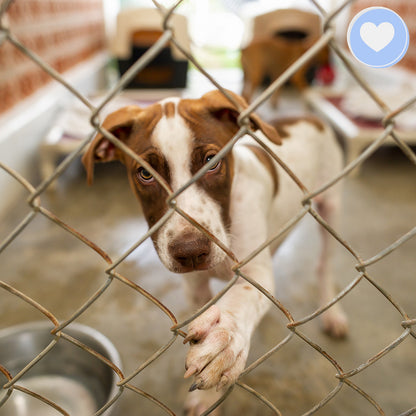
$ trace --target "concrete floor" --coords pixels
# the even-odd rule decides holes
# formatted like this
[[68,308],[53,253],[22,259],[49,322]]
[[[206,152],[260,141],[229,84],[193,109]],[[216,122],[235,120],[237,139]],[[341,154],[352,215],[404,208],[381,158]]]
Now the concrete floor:
[[[105,262],[71,235],[39,215],[0,256],[1,278],[42,304],[61,320],[67,319],[105,280]],[[416,225],[416,170],[400,152],[392,149],[381,149],[363,168],[360,177],[346,179],[342,235],[365,258],[371,257]],[[76,164],[61,178],[57,192],[42,196],[42,204],[101,247],[115,260],[147,229],[138,206],[128,187],[123,168],[117,164],[98,167],[94,185],[88,188],[80,164]],[[100,299],[76,321],[95,327],[111,339],[121,354],[124,374],[129,374],[170,339],[170,320],[145,298],[115,280]],[[290,342],[243,380],[270,400],[285,415],[301,415],[322,400],[337,384],[334,367],[301,339],[294,337]],[[350,336],[344,341],[334,341],[320,332],[319,323],[315,320],[301,328],[303,332],[332,356],[344,370],[355,368],[388,345],[402,333],[400,314],[373,286],[364,281],[341,301],[350,319]],[[312,219],[306,218],[276,256],[277,296],[290,310],[298,319],[315,309],[316,288],[313,272],[316,263],[318,228]],[[398,415],[415,406],[416,341],[409,336],[400,346],[374,365],[350,379],[373,398],[388,415]],[[163,302],[181,320],[189,314],[183,294],[179,276],[169,274],[160,264],[150,243],[146,241],[117,269],[121,274],[136,282]],[[132,384],[155,396],[179,415],[182,403],[191,381],[182,379],[186,348],[179,338],[162,357],[132,380]],[[392,254],[369,269],[370,274],[402,307],[413,318],[416,314],[415,292],[416,242],[414,238]],[[340,393],[316,414],[323,416],[363,416],[379,414],[373,405],[345,384]],[[284,316],[277,310],[271,310],[262,322],[254,338],[249,362],[283,339],[288,333]],[[36,310],[4,291],[0,290],[0,328],[43,318]],[[268,415],[272,412],[253,396],[237,387],[223,405],[225,415]],[[127,390],[119,401],[120,416],[166,414],[151,402]],[[355,260],[339,246],[334,260],[338,287],[343,288],[356,277]],[[20,220],[26,211],[23,197],[21,203],[0,223],[0,238],[4,237]]]

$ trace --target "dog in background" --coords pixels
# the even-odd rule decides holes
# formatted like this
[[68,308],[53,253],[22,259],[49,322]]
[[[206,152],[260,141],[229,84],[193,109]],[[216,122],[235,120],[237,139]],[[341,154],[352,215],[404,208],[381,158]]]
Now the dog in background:
[[[242,96],[249,102],[250,102],[256,90],[266,82],[271,83],[275,80],[292,64],[315,43],[318,39],[306,35],[302,36],[302,32],[287,32],[275,34],[274,36],[265,36],[254,39],[249,45],[242,49],[241,54],[241,61],[244,77]],[[330,64],[330,60],[329,47],[327,46],[322,49],[309,61],[300,68],[290,79],[290,82],[297,90],[302,91],[309,86],[310,80],[309,72],[312,68],[312,78],[315,76],[321,80],[325,84],[332,82],[334,76]],[[276,108],[278,99],[278,90],[273,93],[271,100],[271,105]],[[318,69],[313,74],[313,68]]]
[[[229,281],[233,276],[232,267],[234,263],[215,241],[220,241],[241,261],[270,237],[277,234],[301,207],[302,191],[265,150],[249,135],[243,137],[234,146],[231,151],[220,159],[212,160],[237,132],[239,112],[234,104],[216,89],[197,99],[169,98],[143,109],[135,106],[124,107],[111,114],[104,120],[103,126],[149,164],[163,179],[171,191],[175,192],[185,184],[205,165],[208,169],[199,180],[177,195],[175,204],[207,232],[203,232],[175,211],[151,237],[162,263],[171,271],[184,275],[187,296],[193,308],[200,308],[212,298],[208,281],[213,277]],[[271,305],[269,299],[241,277],[217,302],[189,324],[187,336],[184,341],[190,345],[185,364],[185,377],[194,377],[185,405],[187,416],[198,416],[220,398],[225,388],[234,384],[245,367],[252,335],[257,325]],[[251,128],[293,171],[309,189],[314,189],[334,176],[341,168],[341,153],[332,131],[318,119],[287,119],[270,126],[253,113],[249,120]],[[166,202],[168,194],[151,172],[117,147],[99,132],[82,158],[91,184],[95,163],[119,160],[125,165],[130,185],[140,202],[149,227],[153,226],[165,215],[169,208]],[[242,272],[271,293],[275,290],[271,257],[281,241],[276,241],[273,246],[266,248],[241,268]],[[327,305],[335,295],[328,259],[330,255],[332,240],[326,231],[322,231],[323,247],[318,273],[320,305]],[[340,203],[339,186],[334,186],[315,198],[317,209],[322,218],[330,224],[335,223]],[[324,330],[335,337],[344,337],[347,332],[347,320],[337,302],[321,315]],[[230,92],[235,102],[246,108],[247,104],[242,98]],[[219,414],[218,408],[213,414]]]

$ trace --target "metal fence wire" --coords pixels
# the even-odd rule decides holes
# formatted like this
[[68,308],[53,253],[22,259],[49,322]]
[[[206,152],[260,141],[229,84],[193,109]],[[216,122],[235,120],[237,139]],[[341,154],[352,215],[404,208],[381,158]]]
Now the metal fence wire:
[[[131,384],[134,378],[168,351],[177,339],[186,336],[186,325],[193,320],[214,303],[240,278],[245,279],[272,302],[287,321],[287,336],[263,356],[247,367],[240,378],[206,414],[212,411],[238,387],[254,395],[277,415],[281,414],[276,405],[255,390],[255,386],[249,386],[240,381],[242,377],[264,362],[283,345],[297,338],[318,352],[333,366],[337,383],[335,388],[304,415],[310,415],[316,413],[336,396],[342,388],[351,388],[370,403],[378,414],[385,415],[383,409],[370,394],[362,390],[351,377],[367,369],[399,346],[406,339],[416,338],[414,327],[416,322],[392,296],[371,277],[368,267],[389,255],[416,235],[416,226],[396,241],[369,259],[365,259],[335,230],[330,227],[318,214],[311,203],[312,199],[341,180],[385,143],[388,138],[393,140],[410,161],[416,165],[416,155],[401,138],[395,127],[395,118],[416,102],[416,96],[398,108],[390,108],[354,68],[348,57],[335,39],[334,20],[352,1],[345,1],[335,10],[328,13],[320,5],[318,0],[311,0],[324,19],[323,33],[319,40],[244,110],[239,113],[240,130],[224,149],[223,153],[228,152],[235,141],[245,134],[251,134],[261,145],[261,139],[249,128],[248,117],[295,73],[302,65],[322,49],[328,45],[339,58],[355,80],[384,113],[384,131],[361,155],[346,166],[341,173],[320,189],[307,190],[288,166],[283,166],[305,195],[299,212],[287,227],[293,227],[302,217],[310,215],[336,239],[356,260],[356,276],[329,304],[296,322],[291,313],[277,298],[241,272],[241,266],[251,258],[237,260],[229,249],[225,248],[232,262],[235,276],[227,286],[203,308],[184,322],[179,322],[173,313],[154,296],[118,272],[117,267],[175,212],[187,218],[185,213],[181,212],[175,204],[175,198],[196,181],[197,177],[192,178],[186,186],[176,193],[169,192],[167,200],[170,208],[165,216],[119,258],[114,260],[100,248],[79,232],[68,225],[42,205],[41,197],[52,183],[81,155],[97,131],[140,164],[145,162],[109,132],[100,127],[100,114],[105,106],[126,86],[135,75],[149,64],[168,43],[175,45],[198,70],[217,88],[232,101],[223,87],[205,71],[195,58],[178,41],[170,25],[172,15],[183,0],[178,1],[168,8],[153,0],[154,4],[163,16],[163,35],[121,78],[117,84],[107,93],[100,105],[96,107],[42,59],[21,43],[6,24],[3,18],[12,0],[5,0],[0,5],[0,44],[11,44],[44,70],[49,76],[59,82],[89,109],[94,132],[60,163],[52,175],[36,187],[10,167],[0,162],[0,168],[16,181],[16,186],[23,186],[28,192],[27,204],[31,209],[22,222],[1,242],[0,253],[4,252],[13,241],[17,239],[36,216],[41,215],[73,235],[85,245],[85,250],[95,250],[108,264],[101,287],[66,321],[62,322],[45,307],[9,283],[0,280],[0,288],[19,298],[44,315],[54,326],[52,333],[55,337],[51,344],[17,374],[12,374],[0,364],[0,370],[7,379],[0,405],[4,405],[15,391],[19,391],[47,404],[63,415],[69,414],[57,404],[20,385],[19,380],[46,354],[59,342],[71,342],[106,364],[118,377],[118,391],[95,415],[99,416],[116,403],[127,389],[149,399],[164,412],[174,416],[173,411],[157,398]],[[127,375],[112,362],[67,334],[65,328],[85,312],[116,282],[120,282],[139,296],[145,297],[172,321],[171,334],[169,341],[133,372]],[[345,371],[340,364],[302,331],[302,326],[319,315],[352,291],[363,280],[368,281],[402,316],[400,336],[368,360],[352,370]],[[416,406],[404,412],[401,416],[416,414]]]

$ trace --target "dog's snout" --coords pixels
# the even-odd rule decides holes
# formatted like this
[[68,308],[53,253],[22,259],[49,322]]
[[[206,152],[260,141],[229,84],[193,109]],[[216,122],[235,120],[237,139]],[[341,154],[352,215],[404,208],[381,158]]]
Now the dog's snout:
[[208,268],[209,264],[209,257],[211,249],[211,244],[209,239],[204,235],[185,234],[181,237],[171,242],[168,247],[170,255],[180,266],[181,272],[185,272],[195,270],[203,270]]

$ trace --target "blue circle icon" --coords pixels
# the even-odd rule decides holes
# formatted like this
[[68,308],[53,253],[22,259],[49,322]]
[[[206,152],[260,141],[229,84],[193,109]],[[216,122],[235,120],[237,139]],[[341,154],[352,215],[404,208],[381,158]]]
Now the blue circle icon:
[[349,24],[347,36],[347,41],[351,52],[357,60],[368,66],[376,68],[383,68],[391,66],[395,64],[401,60],[407,51],[409,43],[409,34],[407,26],[401,17],[396,13],[388,8],[380,7],[371,7],[363,10],[356,15]]

